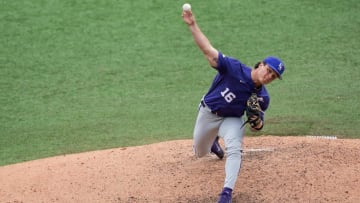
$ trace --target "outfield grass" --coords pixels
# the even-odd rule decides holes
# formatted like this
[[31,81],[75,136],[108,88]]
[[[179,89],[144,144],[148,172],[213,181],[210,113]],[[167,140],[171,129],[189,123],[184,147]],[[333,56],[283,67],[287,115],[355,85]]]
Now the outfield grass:
[[[56,0],[51,1],[35,0],[21,0],[13,1],[1,0],[0,5],[0,88],[0,165],[57,155],[98,149],[145,144],[167,140],[191,138],[199,99],[207,90],[215,73],[208,65],[193,41],[190,33],[181,18],[182,1],[140,0],[136,1]],[[266,125],[261,134],[285,135],[334,135],[345,138],[360,138],[360,89],[359,85],[360,45],[359,39],[360,27],[360,2],[356,0],[341,1],[337,0],[302,1],[288,0],[262,1],[226,1],[204,0],[190,2],[199,24],[214,46],[226,54],[236,57],[250,65],[269,55],[281,56],[287,67],[283,81],[277,81],[267,87],[273,99],[266,115]]]

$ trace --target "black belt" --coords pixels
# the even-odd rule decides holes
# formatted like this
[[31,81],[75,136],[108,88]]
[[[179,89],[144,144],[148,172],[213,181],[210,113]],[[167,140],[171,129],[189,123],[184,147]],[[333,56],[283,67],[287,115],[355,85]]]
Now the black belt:
[[[211,111],[211,113],[215,114],[215,115],[223,117],[219,112],[215,111],[212,110],[208,107]],[[205,100],[201,100],[200,105],[201,103],[201,106],[205,108],[206,107],[207,107],[206,103],[203,101]]]
[[201,105],[202,107],[206,107],[206,105],[204,101],[205,100],[201,100]]

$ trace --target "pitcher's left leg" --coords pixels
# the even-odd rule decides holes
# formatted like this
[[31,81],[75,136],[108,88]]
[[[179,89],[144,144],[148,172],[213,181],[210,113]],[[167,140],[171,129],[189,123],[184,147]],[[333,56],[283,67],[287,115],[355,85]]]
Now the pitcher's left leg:
[[226,155],[225,173],[226,175],[224,184],[224,188],[228,188],[233,189],[235,185],[240,169],[241,165],[241,150],[244,133],[244,128],[240,128],[244,122],[242,118],[230,117],[225,118],[219,129],[219,134],[224,140]]

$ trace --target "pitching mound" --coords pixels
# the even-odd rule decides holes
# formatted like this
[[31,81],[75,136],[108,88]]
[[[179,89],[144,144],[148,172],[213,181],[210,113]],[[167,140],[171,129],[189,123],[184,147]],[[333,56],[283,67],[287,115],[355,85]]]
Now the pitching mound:
[[[55,157],[0,167],[0,202],[48,202],[153,202],[216,202],[223,185],[225,160],[219,160],[212,155],[199,159],[192,157],[192,140],[178,140],[143,146],[105,150]],[[310,137],[283,137],[264,136],[260,137],[245,138],[244,143],[243,163],[233,195],[233,202],[244,202],[248,203],[267,202],[347,202],[360,203],[360,140],[326,139]]]

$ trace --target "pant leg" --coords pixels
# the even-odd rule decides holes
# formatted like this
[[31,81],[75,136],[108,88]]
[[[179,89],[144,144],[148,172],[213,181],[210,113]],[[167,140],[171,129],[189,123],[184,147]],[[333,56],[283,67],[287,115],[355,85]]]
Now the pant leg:
[[235,185],[240,169],[241,165],[241,151],[242,143],[244,135],[244,128],[240,129],[240,128],[244,121],[242,118],[230,117],[226,117],[222,123],[219,130],[219,134],[224,140],[226,154],[225,173],[226,177],[225,178],[224,187],[227,187],[233,189]]
[[220,125],[224,119],[224,118],[218,116],[210,112],[212,111],[208,107],[204,107],[200,106],[197,118],[194,129],[193,138],[193,146],[194,152],[197,157],[202,157],[209,153],[211,149],[212,144],[218,134],[218,132]]

